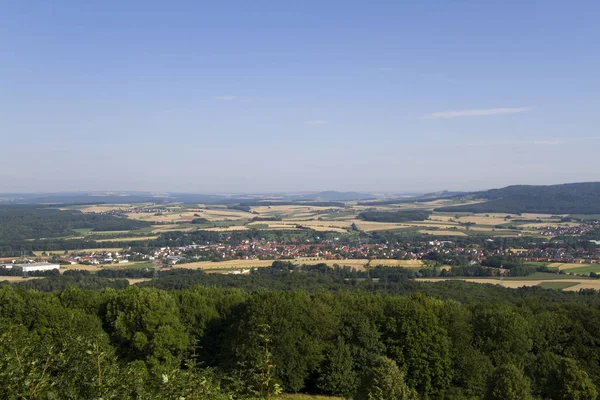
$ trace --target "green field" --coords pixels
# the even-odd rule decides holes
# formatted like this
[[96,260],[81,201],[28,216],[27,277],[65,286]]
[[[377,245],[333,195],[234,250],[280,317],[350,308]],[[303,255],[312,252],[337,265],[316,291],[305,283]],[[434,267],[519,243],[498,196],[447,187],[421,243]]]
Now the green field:
[[591,272],[600,273],[600,264],[595,264],[593,265],[587,265],[582,267],[570,268],[566,270],[564,271],[568,273],[584,274],[588,274]]
[[553,289],[562,290],[579,284],[579,282],[574,282],[565,281],[561,282],[543,282],[537,285],[539,287],[546,289]]

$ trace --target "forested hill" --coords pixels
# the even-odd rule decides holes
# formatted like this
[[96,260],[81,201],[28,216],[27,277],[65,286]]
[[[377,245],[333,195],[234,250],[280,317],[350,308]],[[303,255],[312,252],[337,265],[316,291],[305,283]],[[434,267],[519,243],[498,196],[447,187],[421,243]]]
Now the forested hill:
[[62,237],[76,234],[75,229],[91,229],[95,231],[129,230],[143,228],[151,225],[147,222],[132,220],[122,217],[93,213],[84,213],[74,210],[61,210],[42,206],[24,205],[1,205],[0,210],[0,243],[13,242],[18,240]]
[[566,214],[600,214],[600,182],[590,182],[588,183],[578,183],[544,186],[522,185],[509,186],[504,188],[472,193],[464,198],[487,200],[483,202],[474,204],[439,208],[435,211],[452,212],[480,212],[533,213]]

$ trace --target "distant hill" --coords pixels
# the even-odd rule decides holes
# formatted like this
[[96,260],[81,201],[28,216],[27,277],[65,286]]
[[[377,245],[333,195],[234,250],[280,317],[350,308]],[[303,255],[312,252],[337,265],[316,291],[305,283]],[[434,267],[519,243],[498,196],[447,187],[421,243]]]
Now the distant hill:
[[350,192],[325,191],[320,192],[312,193],[308,195],[304,195],[302,199],[294,199],[297,200],[304,200],[327,201],[350,201],[371,199],[375,197],[370,193]]
[[600,182],[589,182],[543,186],[529,185],[516,185],[503,188],[471,193],[454,197],[469,200],[487,200],[476,204],[444,207],[434,210],[442,212],[475,212],[479,213],[490,212],[515,213],[577,214],[600,214]]
[[460,192],[444,190],[438,192],[423,194],[425,195],[418,196],[419,201],[420,200],[433,199],[440,199],[459,196],[465,194],[465,192]]

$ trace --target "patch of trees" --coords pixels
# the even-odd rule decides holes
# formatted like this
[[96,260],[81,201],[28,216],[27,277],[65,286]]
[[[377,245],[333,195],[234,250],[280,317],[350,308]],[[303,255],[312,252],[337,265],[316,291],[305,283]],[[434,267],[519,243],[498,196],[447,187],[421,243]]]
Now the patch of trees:
[[195,218],[192,220],[191,221],[192,224],[203,224],[210,223],[210,221],[208,219],[200,217],[201,218]]
[[432,212],[420,210],[411,210],[409,211],[397,211],[393,212],[383,211],[369,211],[363,212],[358,215],[358,219],[359,218],[366,221],[381,222],[393,222],[398,223],[414,221],[423,221],[429,218]]
[[84,213],[74,210],[62,210],[40,206],[23,206],[5,205],[0,207],[0,244],[12,242],[19,240],[62,237],[76,235],[75,229],[90,229],[97,231],[130,230],[139,229],[150,226],[148,222],[132,220],[118,216],[92,213]]
[[280,216],[275,216],[271,217],[255,217],[250,221],[282,221],[282,217]]
[[251,212],[251,210],[250,205],[235,204],[231,204],[226,206],[228,207],[226,208],[230,209],[247,212]]

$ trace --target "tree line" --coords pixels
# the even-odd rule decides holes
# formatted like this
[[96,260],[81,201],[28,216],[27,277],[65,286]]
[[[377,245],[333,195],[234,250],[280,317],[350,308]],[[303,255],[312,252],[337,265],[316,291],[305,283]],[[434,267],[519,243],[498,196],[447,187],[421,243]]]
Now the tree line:
[[[249,276],[222,276],[209,284],[160,289],[161,285],[173,284],[166,275],[143,286],[86,290],[70,286],[46,293],[11,284],[0,287],[0,392],[3,398],[78,399],[82,398],[219,399],[269,398],[282,391],[333,395],[357,399],[415,399],[424,398],[465,399],[596,399],[600,375],[600,297],[597,292],[566,293],[536,288],[516,290],[456,282],[439,284],[393,281],[390,270],[378,269],[380,278],[346,278],[356,272],[342,268],[326,270],[312,265],[290,273],[289,265],[281,264]],[[181,274],[182,281],[207,274],[191,270]],[[65,278],[86,280],[92,276],[71,274]],[[269,287],[251,286],[258,281]]]

